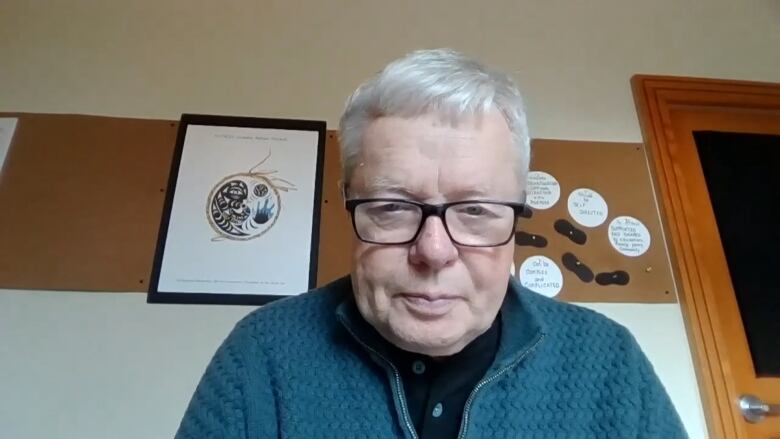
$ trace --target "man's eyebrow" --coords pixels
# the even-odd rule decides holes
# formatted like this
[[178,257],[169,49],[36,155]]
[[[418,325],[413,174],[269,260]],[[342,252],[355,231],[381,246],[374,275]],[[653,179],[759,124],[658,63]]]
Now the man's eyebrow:
[[409,198],[416,198],[416,194],[407,187],[394,179],[379,176],[369,179],[366,183],[365,191],[370,194],[385,193],[395,194]]
[[399,196],[403,198],[413,199],[417,199],[420,197],[414,193],[407,188],[400,186],[372,186],[365,189],[371,195],[376,196],[381,194],[382,196],[387,195],[392,195]]
[[467,187],[455,190],[448,193],[446,195],[448,199],[454,201],[458,200],[477,199],[483,199],[496,198],[492,196],[490,191],[485,188],[477,186],[472,187]]

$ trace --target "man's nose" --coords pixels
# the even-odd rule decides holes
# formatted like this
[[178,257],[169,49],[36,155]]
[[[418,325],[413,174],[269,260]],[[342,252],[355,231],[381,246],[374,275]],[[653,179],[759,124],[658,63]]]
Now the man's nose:
[[414,265],[424,265],[434,269],[440,269],[450,264],[457,259],[458,253],[458,249],[452,241],[447,232],[441,218],[434,216],[429,216],[425,221],[419,235],[411,247],[409,256],[410,262]]

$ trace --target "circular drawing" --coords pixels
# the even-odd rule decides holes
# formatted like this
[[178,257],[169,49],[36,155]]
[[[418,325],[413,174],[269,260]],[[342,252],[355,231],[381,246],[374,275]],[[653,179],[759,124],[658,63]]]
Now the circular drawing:
[[219,236],[215,239],[224,238],[236,240],[247,240],[259,237],[268,231],[277,221],[281,208],[281,197],[275,185],[266,177],[257,173],[243,173],[228,176],[215,185],[208,196],[207,211],[207,216],[209,223]]

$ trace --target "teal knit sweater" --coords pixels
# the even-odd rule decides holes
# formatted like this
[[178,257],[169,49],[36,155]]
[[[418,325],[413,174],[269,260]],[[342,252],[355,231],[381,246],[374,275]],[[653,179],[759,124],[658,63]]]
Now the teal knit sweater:
[[[353,300],[348,276],[313,292],[274,302],[257,310],[239,322],[215,354],[195,392],[175,438],[416,438],[406,407],[400,375],[393,364],[371,349],[376,331],[366,331]],[[640,348],[626,329],[595,312],[540,296],[511,281],[502,308],[501,339],[494,363],[472,393],[464,409],[460,438],[684,438],[685,432],[669,398]]]

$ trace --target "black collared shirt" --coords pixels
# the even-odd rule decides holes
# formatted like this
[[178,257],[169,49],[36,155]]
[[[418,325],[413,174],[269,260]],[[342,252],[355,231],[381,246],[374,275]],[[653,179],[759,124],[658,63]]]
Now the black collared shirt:
[[420,439],[437,439],[456,438],[459,432],[465,404],[470,394],[476,385],[483,377],[495,358],[500,338],[500,314],[488,330],[474,340],[461,351],[449,357],[436,359],[423,355],[404,351],[383,340],[390,355],[390,359],[400,371],[410,416]]

